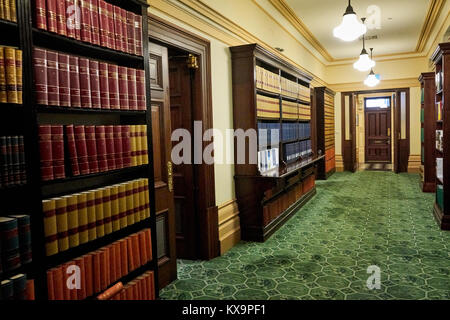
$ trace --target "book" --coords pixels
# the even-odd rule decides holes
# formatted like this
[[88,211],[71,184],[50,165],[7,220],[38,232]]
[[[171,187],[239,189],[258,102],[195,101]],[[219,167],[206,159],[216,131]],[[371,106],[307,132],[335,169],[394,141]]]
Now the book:
[[95,108],[100,109],[101,107],[101,93],[100,84],[99,65],[98,61],[90,60],[89,62],[90,82],[91,94],[91,98],[92,108]]
[[81,125],[79,126],[74,126],[75,140],[76,144],[76,148],[78,163],[80,172],[83,176],[90,173],[90,169],[88,159],[87,142],[86,144],[85,127]]
[[84,244],[88,242],[89,242],[89,235],[88,224],[89,224],[87,204],[88,201],[86,192],[73,195],[77,197],[77,202],[78,220],[79,242],[80,244]]
[[56,206],[56,202],[53,198],[49,200],[45,200],[42,202],[43,206],[44,222],[44,231],[45,237],[46,255],[51,256],[58,253],[58,236],[57,229]]
[[99,65],[99,74],[100,88],[100,92],[101,108],[104,109],[110,109],[110,104],[109,83],[108,64],[106,63],[100,62]]
[[89,166],[89,173],[98,173],[99,171],[99,166],[97,156],[97,148],[96,137],[95,126],[85,126],[85,136],[87,149],[87,153],[88,157],[87,158]]
[[100,172],[104,172],[108,170],[107,152],[106,141],[106,137],[105,126],[96,126],[95,129],[95,138],[97,150],[97,157],[99,170]]
[[47,19],[46,14],[47,10],[46,5],[46,0],[36,0],[35,3],[35,15],[36,27],[40,29],[47,30]]
[[0,282],[0,295],[3,301],[4,300],[13,300],[14,296],[14,292],[13,283],[11,280],[7,279]]
[[17,104],[19,103],[17,87],[16,62],[16,49],[9,47],[4,47],[4,59],[5,69],[6,85],[7,99],[9,103]]
[[136,69],[136,86],[137,106],[138,110],[147,111],[146,98],[145,75],[145,71],[143,70]]
[[133,204],[134,219],[136,223],[140,222],[141,220],[140,205],[141,205],[140,201],[139,192],[139,184],[138,180],[135,180],[131,182],[132,186]]
[[95,191],[95,204],[96,224],[96,229],[97,237],[99,238],[104,236],[105,234],[104,218],[103,197],[103,191],[102,189],[98,189],[96,190]]
[[57,29],[57,33],[64,36],[67,36],[67,28],[66,9],[66,5],[65,0],[57,0],[56,3],[56,13]]
[[81,107],[84,108],[92,108],[91,97],[90,71],[89,68],[89,60],[85,58],[79,58],[79,75],[80,87],[81,103]]
[[65,251],[69,249],[69,233],[68,235],[69,229],[68,219],[67,204],[67,198],[62,197],[60,198],[55,198],[56,212],[56,216],[58,235],[58,251],[61,252]]
[[20,252],[19,246],[18,225],[17,219],[6,217],[0,217],[0,244],[2,256],[1,259],[2,266],[2,270],[7,271],[11,271],[16,269],[21,266]]
[[23,101],[23,55],[22,50],[15,49],[15,57],[16,77],[17,98],[17,103],[22,105]]
[[58,60],[59,94],[59,105],[68,107],[71,106],[70,87],[70,76],[69,55],[58,53]]
[[91,241],[97,239],[96,212],[95,197],[95,193],[91,191],[87,192],[83,192],[86,194],[87,201],[86,208],[87,206],[88,222],[88,240]]
[[123,155],[122,131],[121,126],[113,126],[114,146],[114,150],[115,152],[114,157],[115,161],[116,169],[120,169],[124,168]]
[[75,39],[76,37],[76,29],[80,27],[79,24],[80,22],[78,18],[77,20],[77,9],[75,6],[75,0],[65,0],[65,9],[67,21],[66,27],[67,37]]
[[119,86],[119,93],[120,109],[123,110],[128,110],[130,109],[128,97],[129,97],[128,82],[128,72],[126,67],[119,66],[118,68]]
[[72,125],[69,125],[65,126],[65,132],[67,139],[67,145],[68,147],[71,166],[71,171],[73,176],[77,176],[80,175],[80,168],[79,168],[77,152],[76,145],[74,130],[74,126]]
[[61,179],[65,178],[65,173],[64,150],[64,144],[63,125],[51,125],[51,140],[52,150],[51,152],[52,156],[53,178],[56,179]]
[[131,147],[130,126],[124,126],[121,126],[121,130],[122,150],[123,166],[125,167],[129,167],[132,165],[131,156]]
[[133,185],[129,183],[126,183],[125,186],[126,204],[126,208],[127,224],[128,226],[132,225],[137,222],[135,221],[134,206],[133,187]]
[[134,54],[140,56],[144,55],[143,54],[142,49],[142,16],[134,14],[134,24],[135,30],[134,34],[135,44],[135,49]]
[[112,10],[114,25],[114,40],[115,46],[114,46],[116,50],[121,51],[122,49],[122,34],[123,30],[122,29],[122,25],[120,17],[121,13],[120,8],[116,6],[113,6],[113,12]]
[[80,89],[79,66],[79,58],[73,55],[69,56],[69,62],[70,82],[69,80],[70,86],[70,103],[71,107],[81,108],[81,93]]
[[58,32],[57,9],[57,0],[46,0],[47,14],[46,12],[47,22],[47,30],[51,32],[56,33]]
[[67,216],[68,226],[69,244],[69,248],[73,248],[79,246],[80,242],[79,228],[78,205],[78,199],[76,195],[71,195],[62,197],[65,198],[67,203]]
[[91,11],[90,4],[89,0],[79,0],[79,2],[81,10],[81,40],[85,42],[92,43],[91,21]]
[[110,188],[111,215],[112,225],[112,231],[114,232],[120,230],[120,219],[119,215],[120,211],[119,206],[119,185],[115,185],[108,188]]
[[111,3],[106,3],[107,16],[108,26],[108,44],[109,42],[108,48],[116,50],[115,37],[115,33],[114,14],[114,7]]
[[30,219],[30,215],[10,215],[9,217],[17,220],[18,228],[19,240],[19,244],[20,260],[22,265],[29,264],[32,260],[31,236]]
[[137,99],[137,91],[136,80],[137,82],[136,73],[136,69],[131,68],[127,68],[128,88],[128,101],[129,109],[132,110],[138,110]]
[[[76,300],[83,300],[87,298],[86,281],[86,272],[85,263],[84,265],[85,260],[83,256],[78,258],[74,260],[76,266],[79,268],[80,272],[80,288],[76,289],[76,298],[73,299]],[[75,291],[75,290],[72,289],[72,291]]]
[[100,43],[102,46],[110,48],[109,37],[109,27],[108,16],[107,3],[103,0],[98,0],[99,14],[99,23],[100,39]]
[[89,1],[90,9],[90,22],[92,38],[92,43],[98,45],[102,44],[101,43],[100,39],[99,18],[99,4],[98,0],[91,0]]
[[[9,0],[10,5],[10,21],[15,22],[17,22],[17,15],[16,0]],[[7,1],[9,1],[8,0],[4,0]]]
[[4,48],[0,46],[0,103],[6,103],[8,102],[7,95],[6,82],[6,78],[5,71],[6,73],[5,65],[4,52]]
[[109,102],[111,110],[112,109],[120,109],[119,83],[118,66],[112,64],[108,64],[108,72],[109,90],[110,102]]
[[128,53],[128,40],[127,38],[128,34],[127,15],[127,11],[124,9],[120,8],[120,13],[119,17],[121,25],[121,51],[124,52]]
[[113,126],[105,126],[105,137],[107,154],[108,170],[114,170],[118,168],[116,165],[115,157],[115,153],[114,132]]
[[111,234],[113,232],[112,225],[112,221],[111,200],[111,192],[110,188],[102,188],[103,196],[102,203],[103,201],[104,222],[105,235]]
[[41,177],[43,181],[48,181],[54,179],[53,168],[52,144],[51,135],[51,125],[39,125],[39,141],[40,157]]
[[135,29],[134,22],[135,24],[134,18],[134,14],[131,12],[127,12],[126,14],[127,34],[127,52],[131,54],[134,54],[136,50],[135,49]]
[[26,184],[27,182],[26,164],[25,153],[24,138],[23,136],[19,136],[19,162],[20,184]]
[[120,227],[121,229],[127,227],[127,206],[126,189],[126,185],[121,183],[118,187],[119,193],[118,191],[119,209],[119,215]]
[[21,273],[11,277],[9,280],[11,280],[13,285],[13,299],[16,300],[26,300],[26,287],[27,279],[25,274]]
[[59,81],[58,58],[58,53],[56,52],[47,50],[46,58],[47,60],[47,81],[48,101],[48,105],[55,106],[60,106],[59,91]]

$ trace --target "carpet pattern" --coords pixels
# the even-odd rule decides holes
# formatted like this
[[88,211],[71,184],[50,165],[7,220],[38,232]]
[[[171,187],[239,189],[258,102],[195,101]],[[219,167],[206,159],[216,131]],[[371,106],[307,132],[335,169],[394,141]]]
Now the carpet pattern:
[[[242,242],[221,257],[208,261],[195,261],[179,260],[178,265],[178,280],[161,290],[161,299],[243,299],[247,300],[286,299],[349,299],[353,300],[384,299],[450,299],[450,232],[441,231],[434,220],[432,210],[434,195],[419,192],[418,175],[383,172],[362,171],[355,173],[336,173],[329,180],[317,182],[318,194],[265,243]],[[380,289],[369,290],[366,283],[370,275],[366,270],[374,264],[380,268]]]

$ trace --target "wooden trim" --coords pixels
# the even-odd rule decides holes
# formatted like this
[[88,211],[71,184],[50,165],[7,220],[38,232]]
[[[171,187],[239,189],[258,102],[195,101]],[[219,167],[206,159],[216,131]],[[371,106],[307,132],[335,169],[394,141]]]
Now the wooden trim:
[[415,49],[416,52],[422,52],[424,49],[426,43],[430,36],[432,30],[437,21],[438,18],[441,12],[441,10],[446,0],[431,0],[421,32],[418,42]]
[[411,155],[409,156],[408,165],[408,173],[419,173],[422,171],[420,170],[421,164],[421,155]]
[[[194,118],[203,123],[203,130],[207,130],[213,127],[212,93],[211,88],[211,50],[209,41],[160,18],[152,14],[148,14],[149,32],[149,36],[151,41],[186,51],[198,56],[199,68],[194,80]],[[203,231],[198,233],[198,251],[200,259],[211,259],[219,255],[218,236],[217,207],[215,201],[215,182],[214,165],[203,164],[194,166],[194,174],[197,185],[195,187],[195,199],[198,205],[197,222],[198,228]],[[207,146],[210,142],[203,142],[203,148]]]
[[218,210],[219,228],[219,243],[221,256],[225,253],[238,243],[240,242],[241,238],[241,233],[239,211],[237,201],[235,198],[219,206]]

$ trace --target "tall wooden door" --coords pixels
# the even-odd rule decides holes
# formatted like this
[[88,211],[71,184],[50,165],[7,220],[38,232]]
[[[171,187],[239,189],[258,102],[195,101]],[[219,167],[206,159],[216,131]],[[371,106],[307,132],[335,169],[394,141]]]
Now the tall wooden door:
[[357,168],[356,143],[356,95],[353,93],[342,94],[342,150],[343,154],[344,170],[347,171],[355,172]]
[[380,109],[382,108],[365,108],[365,156],[366,162],[384,162],[391,163],[391,108]]
[[[191,149],[191,163],[175,165],[173,167],[174,193],[175,199],[176,247],[178,258],[193,259],[197,259],[196,244],[196,213],[194,197],[196,184],[194,180],[194,167],[192,159],[193,151]],[[187,130],[193,138],[193,115],[191,93],[191,72],[196,72],[187,68],[187,61],[186,57],[171,57],[169,61],[170,97],[170,106],[172,130],[181,129]],[[180,143],[176,141],[172,144]]]
[[150,67],[151,89],[151,108],[154,162],[155,190],[155,201],[157,217],[157,241],[158,246],[157,255],[159,263],[159,280],[160,288],[162,288],[177,278],[176,260],[175,227],[173,184],[171,154],[171,129],[170,116],[168,52],[166,48],[150,42]]

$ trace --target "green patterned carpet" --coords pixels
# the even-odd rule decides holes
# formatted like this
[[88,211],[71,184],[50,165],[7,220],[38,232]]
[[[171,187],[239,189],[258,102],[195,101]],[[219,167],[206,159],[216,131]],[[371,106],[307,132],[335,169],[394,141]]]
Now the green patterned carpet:
[[[279,299],[450,299],[450,232],[440,231],[432,215],[433,195],[421,193],[418,186],[418,175],[403,174],[397,175],[390,172],[365,172],[351,173],[337,173],[327,181],[317,183],[318,194],[265,243],[250,243],[242,242],[223,256],[207,262],[182,260],[178,264],[178,280],[161,291],[161,299],[239,299],[254,300]],[[381,269],[381,290],[368,290],[366,283],[368,278],[367,267],[375,265]]]

